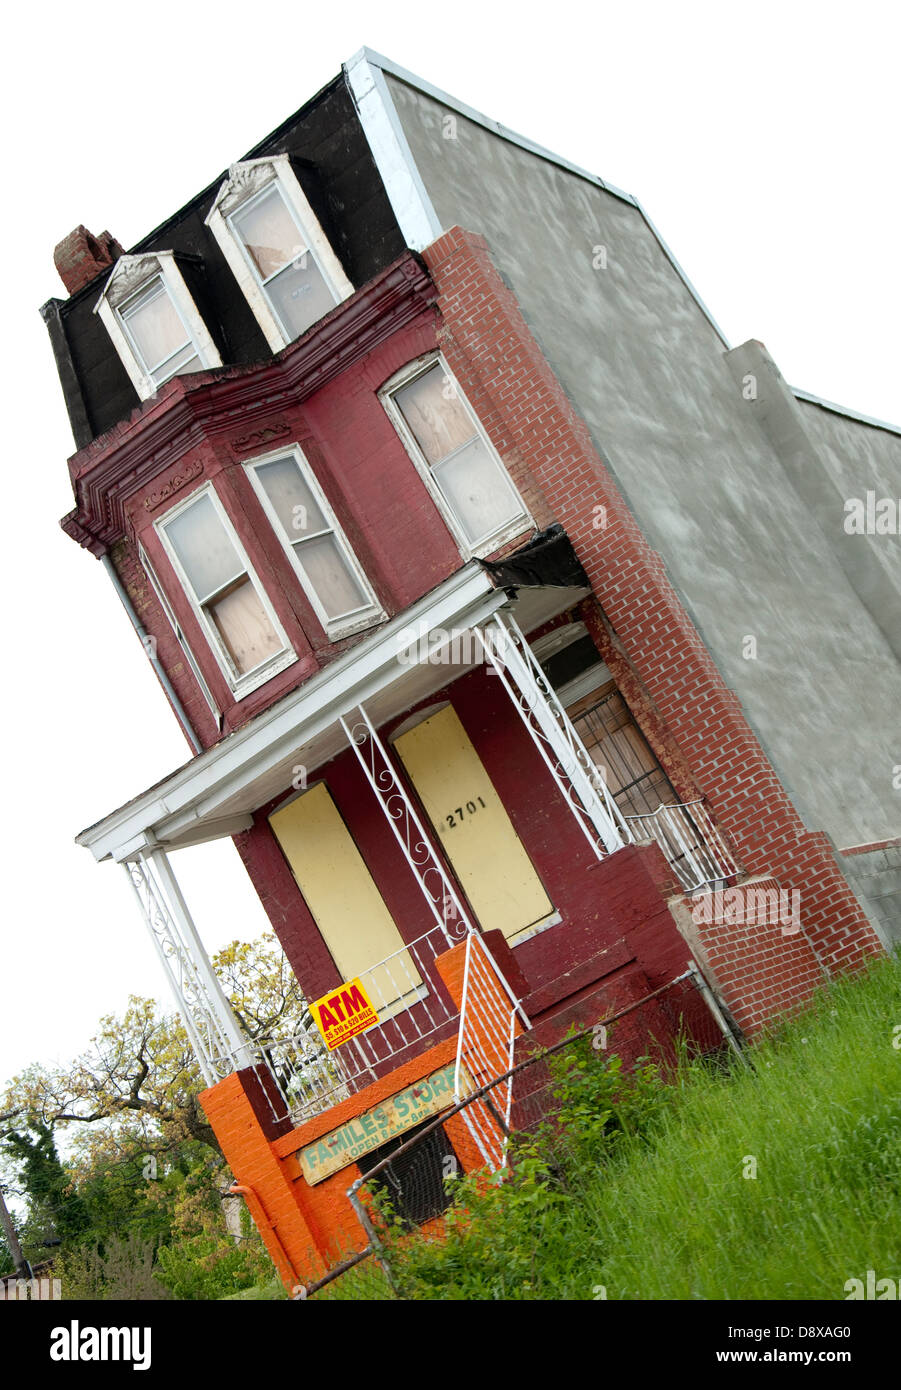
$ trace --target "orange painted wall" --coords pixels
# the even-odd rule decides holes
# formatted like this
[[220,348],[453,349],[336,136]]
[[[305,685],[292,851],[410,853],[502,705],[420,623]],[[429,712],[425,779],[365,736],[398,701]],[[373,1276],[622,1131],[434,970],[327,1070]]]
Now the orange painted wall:
[[[312,1282],[344,1257],[365,1247],[366,1237],[345,1194],[361,1171],[354,1162],[312,1187],[303,1176],[296,1153],[318,1138],[412,1085],[453,1060],[457,1046],[456,1035],[436,1045],[353,1096],[290,1131],[278,1136],[253,1069],[233,1074],[201,1094],[201,1102],[229,1164],[273,1260],[286,1287]],[[465,1173],[484,1167],[484,1160],[461,1114],[446,1120],[446,1131]],[[458,1008],[462,1000],[465,941],[436,959],[436,966]],[[498,999],[510,1006],[499,982],[494,981]],[[493,1123],[482,1106],[478,1106],[484,1126]]]

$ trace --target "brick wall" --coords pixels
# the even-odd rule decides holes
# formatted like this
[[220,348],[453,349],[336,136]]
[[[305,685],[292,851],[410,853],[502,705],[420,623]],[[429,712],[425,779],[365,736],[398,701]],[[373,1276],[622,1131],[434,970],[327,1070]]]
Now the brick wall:
[[607,626],[633,676],[631,697],[644,703],[644,727],[652,714],[657,738],[677,747],[685,776],[703,794],[749,873],[774,873],[782,885],[800,890],[807,934],[829,970],[849,969],[882,947],[840,870],[826,834],[806,829],[742,713],[738,698],[729,690],[666,577],[664,564],[643,536],[579,418],[534,341],[514,297],[496,271],[483,238],[454,227],[425,251],[424,257],[440,290],[440,344],[466,392],[477,393],[484,421],[513,441],[507,460],[519,487],[535,482],[571,538],[601,606]]

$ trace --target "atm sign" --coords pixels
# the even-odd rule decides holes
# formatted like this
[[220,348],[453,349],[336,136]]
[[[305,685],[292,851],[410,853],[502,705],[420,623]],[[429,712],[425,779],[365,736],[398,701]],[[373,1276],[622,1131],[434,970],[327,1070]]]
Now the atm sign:
[[369,1028],[378,1022],[378,1015],[367,995],[358,977],[331,991],[310,1006],[313,1018],[328,1048],[333,1050]]

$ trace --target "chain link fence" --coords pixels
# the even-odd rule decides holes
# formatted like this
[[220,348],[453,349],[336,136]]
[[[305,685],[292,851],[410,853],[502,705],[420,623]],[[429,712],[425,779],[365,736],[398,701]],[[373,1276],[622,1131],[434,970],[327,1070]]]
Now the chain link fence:
[[[693,966],[682,975],[594,1023],[570,1029],[566,1036],[545,1047],[533,1032],[519,1037],[516,1063],[435,1117],[357,1161],[362,1174],[350,1185],[347,1195],[366,1242],[364,1249],[336,1262],[318,1281],[295,1289],[294,1299],[369,1300],[404,1298],[396,1264],[413,1242],[433,1243],[445,1239],[448,1221],[466,1219],[460,1184],[461,1175],[477,1173],[477,1184],[502,1183],[514,1175],[525,1154],[535,1154],[537,1143],[551,1166],[564,1165],[571,1097],[564,1078],[572,1067],[606,1066],[612,1085],[651,1060],[664,1071],[676,1061],[684,1016],[696,1016],[702,1000],[714,1027],[704,1051],[730,1046],[740,1054],[737,1039],[719,1011],[701,974]],[[494,1126],[503,1160],[494,1173],[484,1166],[471,1136],[487,1124]],[[467,1121],[467,1110],[480,1109],[478,1127]],[[509,1125],[504,1114],[512,1087]]]

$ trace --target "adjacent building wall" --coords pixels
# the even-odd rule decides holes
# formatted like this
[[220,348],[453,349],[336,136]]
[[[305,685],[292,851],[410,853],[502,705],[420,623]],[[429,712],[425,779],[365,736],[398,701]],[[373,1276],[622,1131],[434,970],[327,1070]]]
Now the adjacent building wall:
[[841,857],[843,871],[869,919],[890,945],[901,952],[901,839],[894,839],[877,848],[860,851],[846,851]]
[[[787,476],[783,462],[754,418],[746,392],[724,359],[724,344],[670,261],[640,211],[632,203],[456,114],[452,124],[442,103],[386,73],[386,80],[416,163],[443,226],[461,225],[485,235],[496,263],[518,297],[524,316],[653,547],[664,557],[668,575],[809,827],[823,827],[840,846],[878,840],[898,833],[899,793],[873,770],[893,754],[901,697],[901,676],[880,628],[841,568],[833,548]],[[589,516],[597,499],[585,494],[583,507]]]

